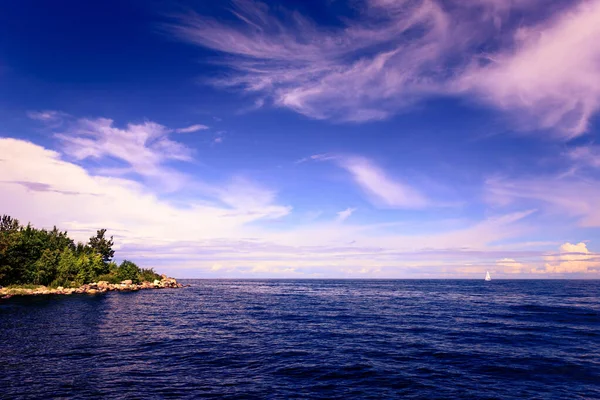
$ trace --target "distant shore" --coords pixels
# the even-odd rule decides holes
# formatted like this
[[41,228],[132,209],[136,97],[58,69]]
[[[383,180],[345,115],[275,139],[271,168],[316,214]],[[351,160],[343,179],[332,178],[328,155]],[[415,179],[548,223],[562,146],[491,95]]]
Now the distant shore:
[[60,286],[55,288],[51,288],[41,285],[33,287],[35,285],[27,285],[19,286],[15,285],[8,287],[0,288],[0,299],[7,299],[16,296],[58,295],[85,294],[93,294],[104,293],[110,291],[135,291],[147,289],[182,288],[182,284],[177,282],[176,279],[167,277],[166,275],[162,275],[160,280],[157,279],[152,282],[146,281],[139,283],[133,283],[132,280],[125,280],[120,283],[114,284],[104,281],[100,281],[87,284],[74,288],[65,288]]

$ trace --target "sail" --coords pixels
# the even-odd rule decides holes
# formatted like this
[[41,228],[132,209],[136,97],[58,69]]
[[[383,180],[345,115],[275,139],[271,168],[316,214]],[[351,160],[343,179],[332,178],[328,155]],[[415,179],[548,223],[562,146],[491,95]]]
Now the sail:
[[489,271],[486,271],[485,281],[491,281],[491,277],[489,273]]

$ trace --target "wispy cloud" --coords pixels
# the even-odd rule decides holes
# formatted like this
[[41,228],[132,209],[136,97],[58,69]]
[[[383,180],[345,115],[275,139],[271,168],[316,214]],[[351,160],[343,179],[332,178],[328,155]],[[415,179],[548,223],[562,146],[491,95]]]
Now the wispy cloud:
[[342,222],[348,219],[356,210],[356,208],[348,208],[344,210],[337,213],[337,220],[338,222]]
[[43,111],[29,111],[27,114],[28,117],[35,120],[46,122],[51,122],[56,121],[62,118],[67,115],[64,113],[59,111],[49,110]]
[[[256,1],[238,0],[233,3],[232,14],[238,21],[228,22],[197,14],[180,15],[169,29],[180,38],[230,55],[222,61],[231,67],[231,76],[212,82],[219,85],[237,87],[272,98],[276,105],[287,107],[312,118],[359,122],[386,118],[418,100],[433,95],[465,95],[499,109],[516,112],[523,128],[549,128],[565,139],[585,133],[590,118],[600,106],[600,67],[597,62],[600,50],[595,41],[600,32],[600,0],[587,0],[569,3],[557,3],[534,15],[527,9],[547,3],[536,0],[509,1],[491,0],[441,2],[432,0],[410,1],[365,0],[352,3],[357,6],[357,18],[339,20],[337,26],[320,26],[306,16]],[[515,9],[521,16],[517,24],[513,19]],[[481,48],[495,49],[486,53],[481,53]]]
[[[374,226],[353,225],[348,218],[344,224],[329,221],[273,230],[257,224],[287,215],[292,208],[276,204],[276,193],[242,178],[236,178],[213,195],[222,204],[210,204],[192,199],[180,206],[158,197],[144,184],[127,179],[92,175],[83,168],[63,159],[59,153],[21,140],[0,138],[0,175],[4,178],[0,183],[0,210],[44,228],[57,224],[79,240],[86,240],[97,228],[106,227],[118,238],[120,256],[137,258],[144,266],[154,266],[178,276],[233,277],[409,277],[478,276],[495,265],[507,274],[522,263],[527,269],[548,274],[565,273],[598,272],[598,255],[581,244],[561,248],[559,253],[489,247],[493,242],[522,235],[526,226],[522,224],[533,211],[525,211],[493,216],[458,229],[415,235],[410,232],[381,232]],[[340,216],[351,215],[349,209],[340,212]]]
[[416,188],[404,182],[397,178],[392,178],[387,172],[370,160],[364,157],[358,156],[327,153],[322,153],[299,159],[296,164],[304,163],[310,161],[330,161],[349,172],[353,180],[375,205],[386,208],[418,209],[437,205],[429,199]]
[[321,161],[332,160],[337,158],[337,156],[330,154],[325,153],[323,154],[318,154],[312,155],[308,157],[304,157],[300,159],[299,159],[294,163],[299,164],[304,163],[310,161]]
[[192,161],[192,150],[180,143],[169,139],[170,130],[164,126],[153,122],[147,122],[140,124],[128,124],[123,128],[115,127],[112,119],[99,118],[97,119],[79,119],[67,131],[55,135],[61,143],[63,152],[77,160],[112,158],[122,161],[129,167],[130,171],[144,177],[156,179],[166,188],[172,190],[179,188],[186,181],[183,175],[165,165],[166,161]]
[[215,201],[210,202],[203,199],[193,199],[180,206],[159,198],[149,186],[126,178],[93,175],[80,166],[64,160],[59,153],[21,140],[0,138],[0,152],[4,161],[0,164],[1,186],[0,209],[17,217],[45,227],[59,224],[83,240],[95,229],[102,227],[109,228],[122,239],[121,243],[154,243],[162,241],[197,241],[212,238],[240,238],[245,235],[252,236],[244,225],[262,219],[274,219],[289,213],[290,207],[277,205],[274,191],[255,185],[249,180],[235,180],[221,190],[217,186],[207,195]]
[[340,166],[348,171],[352,176],[357,185],[371,198],[374,203],[384,207],[416,209],[423,208],[432,204],[429,200],[415,188],[396,179],[392,179],[387,173],[367,159],[360,157],[339,157],[335,160]]
[[578,167],[600,168],[600,146],[596,145],[588,145],[586,146],[579,146],[569,149],[566,154],[571,161]]
[[525,272],[529,272],[527,266],[522,263],[515,260],[511,258],[502,258],[504,259],[497,260],[496,263],[497,266],[502,267],[503,273],[517,274]]
[[255,183],[247,179],[238,176],[233,178],[229,183],[214,188],[214,194],[225,204],[240,212],[245,212],[252,213],[259,209],[261,214],[268,214],[273,218],[277,218],[286,215],[291,211],[291,207],[275,205],[276,192]]
[[600,108],[600,47],[597,42],[600,32],[600,0],[573,2],[572,8],[537,24],[521,27],[513,32],[513,46],[487,56],[485,62],[468,68],[458,81],[465,89],[478,91],[486,101],[502,109],[527,113],[521,116],[526,125],[535,120],[535,128],[557,129],[557,133],[566,140],[585,133],[590,119]]
[[500,205],[510,205],[525,200],[537,202],[552,214],[566,217],[577,218],[579,226],[586,227],[600,227],[600,209],[597,204],[600,197],[600,182],[593,180],[585,180],[576,176],[563,178],[545,177],[527,179],[523,178],[515,179],[489,179],[486,183],[487,199],[491,204]]
[[[181,38],[235,56],[230,65],[236,73],[214,83],[226,86],[241,86],[249,91],[268,94],[276,104],[287,107],[314,118],[332,118],[349,121],[361,121],[384,118],[399,106],[408,102],[417,94],[418,88],[425,90],[430,87],[420,69],[430,69],[427,64],[438,57],[443,45],[443,34],[447,21],[439,6],[427,0],[417,5],[401,2],[368,1],[363,21],[347,22],[347,26],[338,30],[318,26],[309,19],[297,13],[280,9],[278,14],[263,3],[246,0],[238,0],[233,3],[232,14],[238,18],[238,23],[228,25],[216,19],[195,14],[182,16],[169,28]],[[413,39],[407,39],[410,30],[424,32]],[[381,50],[372,52],[377,47]]]
[[209,129],[209,127],[205,125],[200,124],[197,124],[186,127],[173,130],[178,133],[191,133],[196,132],[201,130],[205,130]]

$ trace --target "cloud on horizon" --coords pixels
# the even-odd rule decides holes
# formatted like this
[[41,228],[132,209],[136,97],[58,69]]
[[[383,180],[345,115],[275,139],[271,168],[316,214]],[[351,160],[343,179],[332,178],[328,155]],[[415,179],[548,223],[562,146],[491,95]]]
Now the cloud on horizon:
[[[471,274],[478,274],[503,257],[517,259],[524,251],[496,244],[500,241],[518,238],[528,229],[526,221],[533,211],[526,211],[494,216],[457,227],[416,234],[408,226],[395,232],[388,230],[394,224],[350,224],[348,218],[354,210],[349,208],[338,215],[346,221],[314,221],[308,225],[286,225],[272,228],[266,221],[283,218],[291,213],[292,207],[277,205],[274,191],[240,178],[221,185],[221,189],[207,194],[213,198],[212,202],[193,200],[176,205],[158,196],[146,184],[121,177],[93,175],[84,168],[66,160],[57,152],[19,139],[0,139],[0,174],[3,178],[0,187],[4,195],[0,199],[0,207],[4,212],[40,227],[58,226],[69,231],[77,240],[84,240],[101,227],[108,228],[119,243],[121,257],[135,257],[148,266],[168,266],[183,275],[193,262],[195,273],[205,276],[291,277],[399,277],[456,276],[466,264],[473,265]],[[544,253],[537,252],[539,268]]]

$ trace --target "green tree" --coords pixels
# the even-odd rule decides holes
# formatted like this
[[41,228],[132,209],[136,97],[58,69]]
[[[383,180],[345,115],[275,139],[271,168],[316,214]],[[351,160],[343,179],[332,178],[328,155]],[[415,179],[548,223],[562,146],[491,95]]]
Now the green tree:
[[61,254],[59,250],[55,250],[45,249],[42,254],[40,258],[36,261],[34,265],[35,269],[33,280],[33,284],[43,285],[47,285],[56,279],[56,278],[60,256]]
[[0,232],[4,233],[17,232],[21,227],[18,220],[11,217],[7,215],[3,215],[0,219]]
[[155,280],[159,280],[161,279],[160,275],[155,272],[152,268],[146,269],[141,268],[143,269],[140,269],[139,278],[141,281],[145,281],[152,282]]
[[137,283],[143,280],[151,281],[160,277],[151,269],[141,269],[133,262],[126,260],[119,265],[114,262],[113,237],[106,239],[106,229],[99,230],[96,235],[90,239],[88,244],[75,243],[66,232],[60,231],[56,226],[51,230],[37,229],[30,225],[22,226],[19,221],[7,215],[2,215],[0,219],[0,285],[23,284],[62,286],[78,285],[100,280],[114,281],[131,280]]
[[110,262],[113,258],[115,253],[112,247],[114,244],[112,235],[109,239],[105,239],[106,229],[98,230],[96,236],[90,238],[88,245],[90,247],[98,254],[100,254],[104,263]]
[[135,283],[140,283],[140,268],[134,263],[128,260],[124,260],[120,265],[117,270],[116,275],[120,281],[127,280],[131,280]]
[[78,272],[77,268],[78,266],[78,262],[77,258],[74,253],[70,248],[66,247],[60,254],[59,259],[57,270],[57,274],[55,282],[54,282],[56,286],[70,286],[76,279]]

